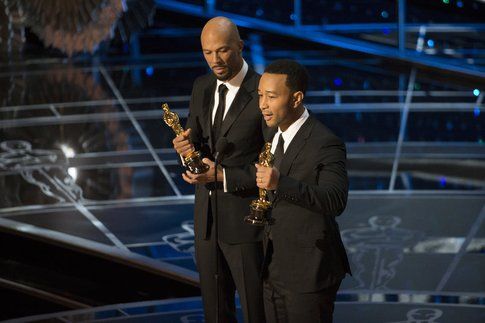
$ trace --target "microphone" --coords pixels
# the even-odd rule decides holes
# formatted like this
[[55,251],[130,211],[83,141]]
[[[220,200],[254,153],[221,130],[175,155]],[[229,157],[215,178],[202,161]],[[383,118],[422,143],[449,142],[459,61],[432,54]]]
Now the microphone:
[[218,161],[222,155],[226,152],[229,143],[226,137],[222,137],[218,139],[215,148],[216,148],[216,152],[214,156],[216,161]]

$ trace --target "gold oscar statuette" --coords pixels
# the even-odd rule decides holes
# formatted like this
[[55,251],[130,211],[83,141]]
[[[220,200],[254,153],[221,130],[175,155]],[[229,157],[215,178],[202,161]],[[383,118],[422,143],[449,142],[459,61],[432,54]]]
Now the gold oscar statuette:
[[[184,162],[187,169],[194,174],[201,174],[206,172],[209,170],[209,166],[203,163],[200,156],[199,152],[194,150],[185,157],[184,158]],[[161,105],[164,113],[163,118],[164,122],[174,131],[177,136],[183,133],[185,131],[180,124],[179,117],[176,113],[170,110],[168,104],[165,103]]]
[[[271,207],[271,202],[267,200],[267,193],[266,189],[259,188],[259,197],[257,200],[253,200],[250,206],[250,214],[244,218],[244,221],[249,224],[259,226],[263,226],[268,221],[267,216],[268,211]],[[259,164],[268,167],[272,167],[274,159],[274,157],[271,151],[271,143],[267,142],[264,146],[262,151],[259,155]]]

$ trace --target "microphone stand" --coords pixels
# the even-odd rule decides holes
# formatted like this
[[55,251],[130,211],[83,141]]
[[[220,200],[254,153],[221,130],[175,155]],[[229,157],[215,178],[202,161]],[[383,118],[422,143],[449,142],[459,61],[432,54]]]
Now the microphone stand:
[[215,168],[214,191],[215,195],[214,198],[214,202],[215,212],[213,212],[214,216],[214,232],[216,263],[216,269],[214,275],[215,282],[216,288],[216,323],[219,323],[219,313],[220,303],[219,280],[219,271],[220,259],[218,241],[218,194],[217,189],[218,183],[217,179],[218,167],[219,152],[216,152],[215,157],[215,162],[214,160]]
[[215,195],[214,198],[214,206],[215,210],[211,213],[214,215],[214,232],[216,263],[216,269],[214,274],[214,278],[216,287],[216,323],[219,323],[220,296],[219,279],[219,275],[220,259],[218,241],[219,234],[218,229],[218,179],[217,181],[218,166],[222,156],[227,148],[228,143],[226,137],[222,137],[217,140],[216,146],[216,150],[214,163],[215,167],[214,190]]

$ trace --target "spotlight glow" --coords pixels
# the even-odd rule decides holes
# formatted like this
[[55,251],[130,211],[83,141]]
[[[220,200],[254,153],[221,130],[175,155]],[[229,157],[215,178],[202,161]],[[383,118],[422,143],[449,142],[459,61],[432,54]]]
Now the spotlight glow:
[[[60,147],[62,151],[67,159],[75,157],[76,153],[75,153],[74,149],[65,144],[62,144]],[[78,175],[78,173],[77,169],[73,167],[69,167],[68,169],[68,173],[73,180],[76,180]]]
[[78,175],[78,172],[76,168],[75,167],[71,167],[69,168],[68,169],[68,173],[73,180],[76,180]]
[[152,66],[148,66],[147,68],[146,66],[145,72],[147,76],[152,76],[154,73],[154,68]]
[[446,186],[447,181],[446,177],[441,177],[440,180],[440,186],[442,187]]
[[70,147],[64,144],[63,143],[60,147],[64,154],[66,158],[73,158],[75,155],[75,151]]
[[334,84],[337,86],[340,86],[344,83],[343,82],[341,78],[335,78],[334,80]]
[[480,90],[478,89],[474,89],[473,92],[474,96],[477,96],[477,98],[480,94]]
[[479,107],[477,105],[474,109],[474,116],[477,117],[480,115],[480,111],[481,112]]

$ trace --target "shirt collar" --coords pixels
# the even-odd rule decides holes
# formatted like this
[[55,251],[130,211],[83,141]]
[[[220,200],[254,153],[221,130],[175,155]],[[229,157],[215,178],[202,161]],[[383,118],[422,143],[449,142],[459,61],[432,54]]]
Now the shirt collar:
[[243,64],[239,72],[231,79],[227,81],[225,81],[217,80],[217,84],[216,88],[219,88],[220,84],[224,84],[228,87],[228,91],[232,91],[236,90],[237,91],[240,87],[248,71],[248,64],[243,59]]
[[280,128],[278,126],[278,131],[275,135],[275,138],[279,138],[280,134],[284,135],[283,136],[284,142],[284,150],[285,152],[287,148],[295,136],[298,131],[305,122],[309,116],[309,111],[305,108],[304,112],[302,113],[300,117],[287,128],[286,131],[282,132]]

